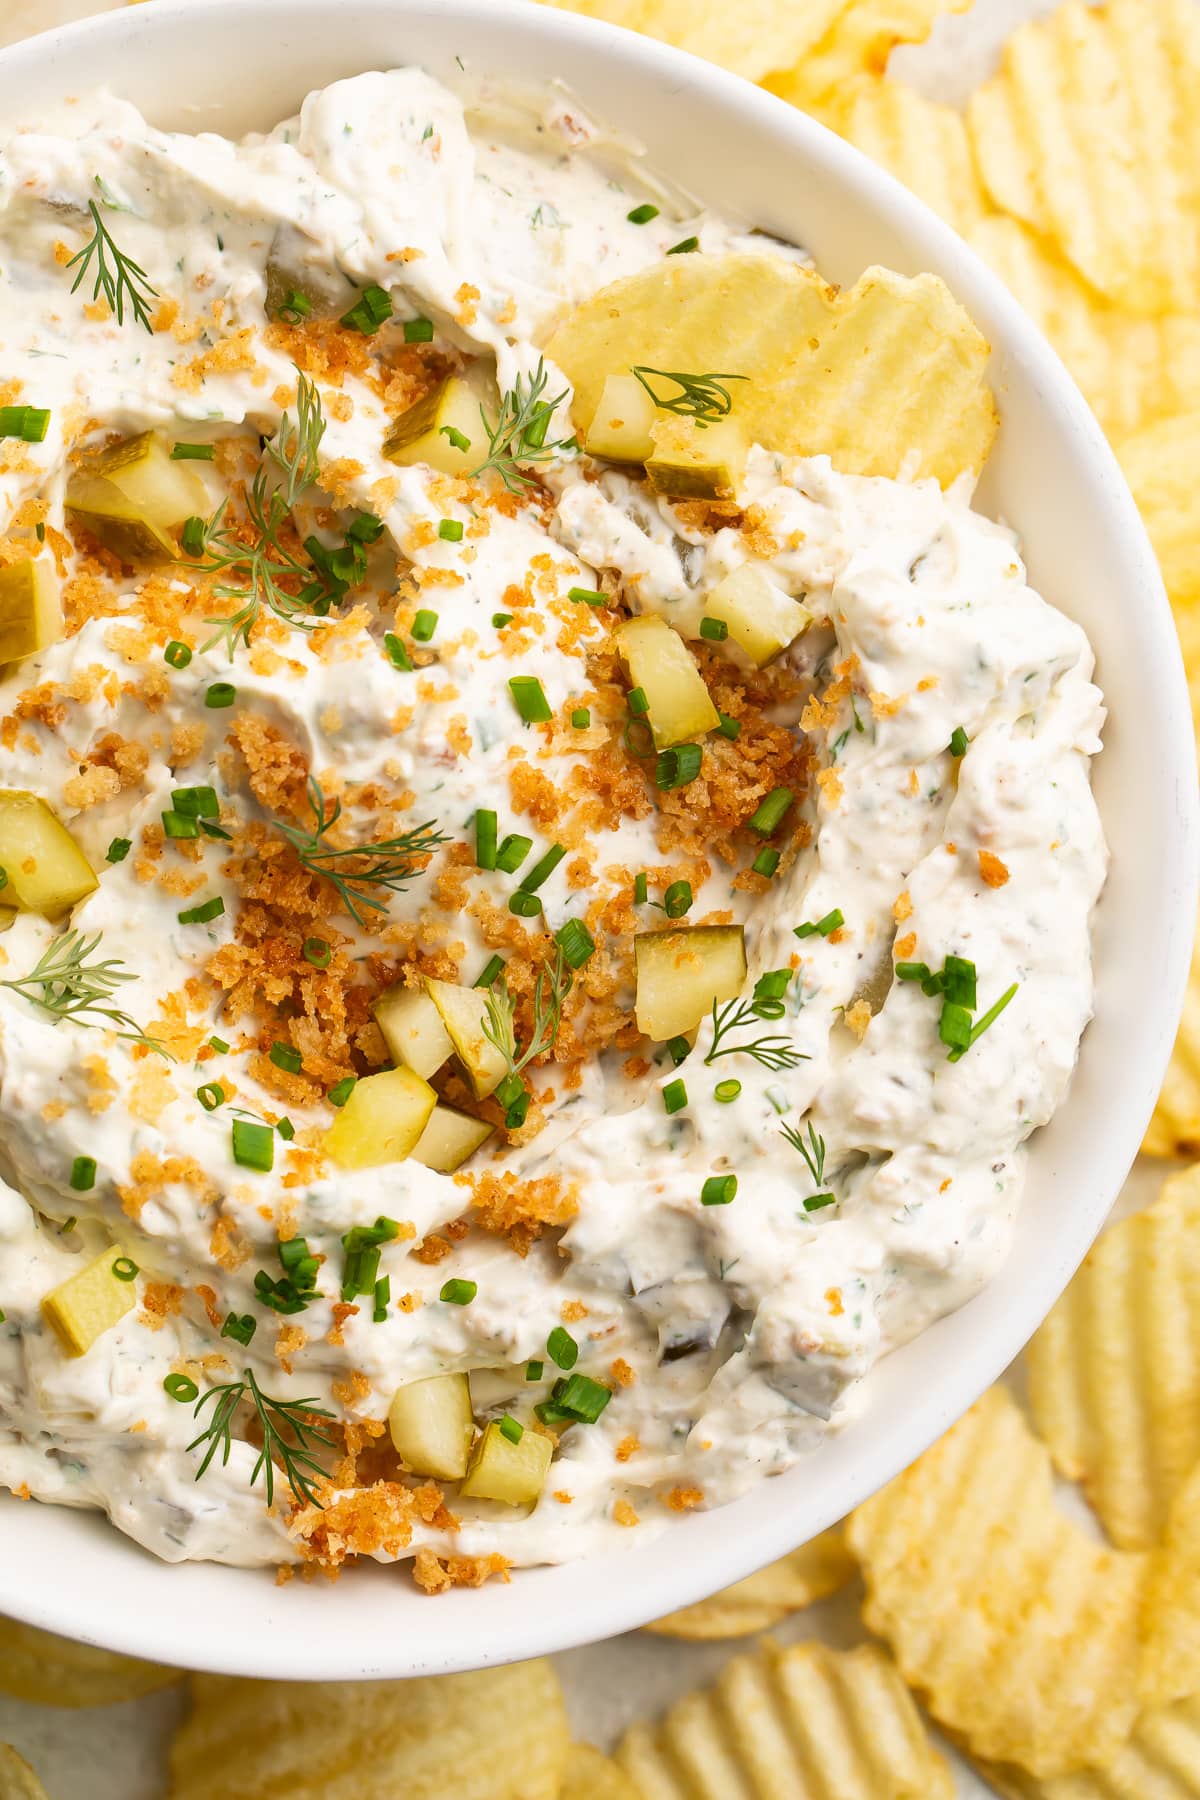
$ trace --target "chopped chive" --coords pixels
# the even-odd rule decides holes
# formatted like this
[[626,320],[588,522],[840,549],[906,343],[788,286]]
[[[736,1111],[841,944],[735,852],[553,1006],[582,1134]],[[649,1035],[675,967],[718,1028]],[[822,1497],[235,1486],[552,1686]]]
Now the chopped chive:
[[[763,1001],[773,1002],[783,1001],[792,980],[792,971],[789,967],[764,972],[756,981],[753,998],[757,1009]],[[778,1014],[770,1015],[760,1012],[760,1016],[783,1016],[782,1009]]]
[[448,425],[444,425],[439,428],[439,435],[446,436],[451,446],[460,452],[465,452],[471,448],[471,440],[455,427]]
[[166,838],[178,840],[196,838],[200,835],[198,819],[171,809],[160,814]]
[[512,623],[514,615],[510,613],[498,612],[492,615],[491,622],[496,629],[503,629]]
[[135,1280],[140,1271],[138,1266],[132,1259],[123,1256],[115,1259],[111,1265],[112,1272],[116,1279],[125,1283],[130,1283]]
[[666,1050],[671,1059],[673,1066],[677,1067],[690,1055],[692,1046],[685,1036],[679,1035],[669,1040],[666,1046]]
[[191,443],[181,443],[174,443],[171,453],[171,459],[178,461],[214,461],[215,446],[211,444]]
[[601,591],[573,585],[568,591],[568,599],[573,602],[586,604],[595,607],[608,606],[610,597]]
[[294,1140],[295,1134],[295,1128],[290,1119],[285,1117],[277,1121],[275,1128],[277,1134],[287,1142]]
[[493,955],[488,961],[473,985],[477,988],[489,988],[502,972],[505,966],[504,959],[497,955]]
[[726,738],[732,741],[737,739],[740,734],[742,727],[741,721],[723,713],[718,713],[718,732]]
[[413,672],[413,664],[406,648],[401,639],[395,633],[385,633],[383,641],[385,652],[393,667],[404,672]]
[[220,808],[215,789],[211,785],[175,788],[172,794],[173,809],[177,812],[194,817],[213,818],[219,817]]
[[701,1190],[701,1203],[707,1206],[728,1204],[735,1198],[738,1187],[737,1175],[730,1174],[721,1176],[713,1176],[706,1179]]
[[464,532],[464,528],[461,521],[444,518],[439,522],[438,531],[439,540],[450,542],[458,542],[462,540]]
[[193,515],[185,520],[181,533],[181,545],[186,555],[196,559],[204,553],[207,543],[207,524],[203,518]]
[[520,882],[521,889],[528,893],[536,891],[554,871],[567,854],[565,846],[556,843],[526,874]]
[[432,342],[434,335],[434,328],[431,320],[422,316],[404,321],[403,328],[404,341],[408,344]]
[[539,679],[535,677],[519,676],[508,679],[508,683],[513,700],[521,719],[527,724],[551,721],[553,714]]
[[659,209],[651,203],[646,202],[638,205],[626,215],[628,221],[637,225],[642,225],[648,223],[659,215]]
[[655,774],[656,786],[662,791],[674,790],[689,784],[699,775],[703,759],[703,749],[696,744],[684,744],[673,748],[660,751],[657,758]]
[[235,685],[227,682],[218,682],[210,685],[206,691],[205,698],[205,706],[210,709],[224,709],[233,705],[237,697],[237,690]]
[[956,758],[961,758],[966,752],[970,741],[963,727],[959,726],[954,729],[948,744],[949,753]]
[[694,901],[693,891],[689,882],[684,879],[670,884],[664,894],[664,910],[668,918],[676,919],[686,915]]
[[717,1083],[714,1089],[714,1098],[721,1104],[730,1104],[737,1099],[742,1090],[742,1085],[739,1079],[731,1078]]
[[508,1441],[514,1444],[519,1443],[524,1434],[524,1427],[510,1415],[506,1414],[499,1420],[499,1432]]
[[230,1046],[228,1042],[216,1036],[211,1036],[208,1041],[208,1046],[221,1055],[229,1052]]
[[950,1049],[964,1051],[971,1045],[972,1018],[970,1009],[964,1005],[946,1000],[942,1006],[938,1027],[940,1040]]
[[363,289],[358,302],[341,318],[340,323],[345,327],[356,330],[365,335],[373,335],[392,315],[393,310],[391,298],[387,291],[376,284],[370,284]]
[[373,1322],[380,1323],[386,1320],[388,1307],[391,1297],[390,1275],[384,1275],[376,1280],[374,1290]]
[[313,310],[313,303],[299,288],[292,288],[277,309],[277,317],[289,323],[297,323],[310,316]]
[[635,687],[629,691],[626,697],[628,710],[631,716],[638,717],[647,713],[649,709],[649,702],[643,688]]
[[221,1328],[220,1337],[230,1339],[246,1347],[251,1343],[257,1328],[257,1320],[250,1314],[238,1315],[231,1311],[227,1316]]
[[111,864],[118,864],[126,858],[132,847],[132,841],[125,838],[114,838],[110,843],[106,852],[106,861]]
[[96,1182],[97,1164],[95,1158],[88,1156],[79,1156],[74,1159],[68,1184],[74,1192],[85,1192],[91,1190]]
[[162,1387],[169,1397],[182,1404],[189,1404],[199,1397],[199,1387],[193,1379],[181,1373],[170,1373],[163,1379]]
[[525,1378],[526,1382],[535,1382],[543,1379],[544,1366],[542,1360],[532,1359],[526,1363]]
[[506,873],[514,873],[532,848],[532,839],[519,834],[509,834],[500,844],[496,856],[495,868]]
[[566,965],[575,971],[582,968],[596,951],[595,941],[587,925],[580,919],[569,919],[555,934],[555,940],[561,951]]
[[694,252],[699,249],[699,237],[690,235],[665,251],[667,255],[685,254]]
[[644,871],[637,874],[634,881],[634,903],[639,905],[648,903],[648,876]]
[[332,959],[332,949],[329,943],[321,937],[314,936],[306,939],[302,947],[302,955],[310,965],[320,970],[328,968]]
[[720,618],[706,617],[700,621],[699,633],[701,638],[715,642],[724,642],[728,637],[728,623]]
[[177,670],[183,670],[192,660],[193,652],[189,646],[178,640],[171,640],[164,649],[164,661],[170,666]]
[[550,1332],[546,1341],[546,1349],[552,1361],[562,1370],[568,1371],[574,1367],[578,1359],[579,1347],[572,1335],[560,1326],[556,1326]]
[[775,831],[795,797],[793,790],[785,786],[776,788],[763,800],[747,822],[749,828],[763,836],[769,836]]
[[957,1061],[997,1019],[1018,992],[1019,984],[1014,982],[993,1006],[972,1026],[967,1044],[961,1047],[957,1046],[952,1048],[948,1060]]
[[332,1105],[338,1108],[345,1106],[354,1090],[357,1084],[357,1076],[347,1076],[337,1083],[327,1092],[327,1098]]
[[431,641],[436,631],[439,620],[439,616],[437,612],[425,609],[418,611],[413,620],[412,629],[412,636],[415,642],[424,643]]
[[815,1194],[804,1200],[803,1207],[806,1212],[813,1212],[835,1204],[837,1199],[832,1193],[825,1192]]
[[473,1281],[455,1278],[447,1281],[440,1290],[439,1299],[448,1304],[463,1306],[467,1305],[476,1297],[478,1290],[477,1284]]
[[756,856],[751,864],[751,868],[753,872],[768,879],[772,878],[777,870],[782,855],[778,850],[770,848],[763,848]]
[[215,1110],[226,1100],[225,1091],[220,1084],[215,1082],[203,1085],[195,1091],[195,1097],[204,1109],[210,1112]]
[[498,823],[495,810],[482,808],[477,810],[475,817],[476,845],[476,863],[479,870],[490,871],[496,869]]
[[198,821],[202,833],[213,839],[228,842],[232,842],[232,834],[209,819],[202,818]]
[[573,1373],[556,1382],[551,1392],[550,1401],[534,1409],[543,1422],[564,1422],[595,1423],[612,1398],[611,1390],[587,1376]]
[[346,536],[362,544],[373,544],[383,535],[384,523],[377,515],[369,512],[360,512],[348,528]]
[[28,405],[0,407],[0,438],[14,438],[31,443],[44,441],[51,415],[50,410],[34,408]]
[[685,1082],[680,1077],[666,1084],[662,1090],[662,1095],[664,1108],[668,1115],[673,1114],[685,1108],[688,1103],[688,1096]]
[[225,905],[222,897],[216,896],[199,905],[179,912],[178,919],[181,924],[207,923],[223,915],[225,911]]
[[542,902],[539,895],[519,889],[509,898],[508,909],[515,916],[529,918],[538,916],[542,910]]
[[232,1155],[237,1165],[261,1172],[268,1172],[273,1168],[274,1156],[274,1133],[269,1126],[255,1121],[233,1120],[231,1130]]
[[[806,923],[794,928],[794,934],[801,940],[817,934],[827,938],[844,924],[844,916],[839,908],[834,908],[818,921]],[[896,966],[898,973],[900,964]]]
[[572,727],[576,729],[586,729],[590,727],[591,719],[590,708],[576,708],[571,712],[570,719]]
[[296,1074],[301,1073],[303,1062],[302,1054],[291,1045],[276,1040],[272,1045],[268,1055],[272,1064],[285,1072]]

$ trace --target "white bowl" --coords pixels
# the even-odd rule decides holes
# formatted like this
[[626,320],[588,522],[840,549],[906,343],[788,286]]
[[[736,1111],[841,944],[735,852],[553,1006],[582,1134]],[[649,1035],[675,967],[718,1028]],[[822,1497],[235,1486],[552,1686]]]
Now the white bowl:
[[688,1516],[642,1549],[518,1573],[512,1582],[426,1600],[401,1573],[368,1565],[338,1582],[274,1586],[268,1573],[158,1564],[94,1515],[0,1500],[0,1611],[64,1634],[150,1658],[236,1674],[317,1679],[406,1676],[524,1658],[620,1633],[737,1580],[828,1526],[896,1473],[945,1430],[1016,1355],[1060,1293],[1100,1226],[1137,1151],[1171,1048],[1196,912],[1197,795],[1192,729],[1175,635],[1152,553],[1114,459],[1066,371],[1001,286],[936,217],[861,155],[784,104],[698,60],[575,16],[500,0],[220,0],[186,7],[160,0],[45,36],[0,54],[6,123],[36,119],[48,102],[105,82],[164,126],[238,132],[286,117],[309,89],[366,69],[416,62],[453,84],[457,64],[519,83],[560,78],[598,115],[645,145],[650,164],[714,206],[810,247],[823,274],[847,283],[870,263],[942,274],[990,338],[1003,426],[978,503],[1018,527],[1034,584],[1089,630],[1111,713],[1095,787],[1115,860],[1096,924],[1098,1003],[1067,1103],[1032,1147],[1028,1189],[1009,1262],[984,1294],[881,1364],[870,1378],[862,1416],[804,1463],[724,1510]]

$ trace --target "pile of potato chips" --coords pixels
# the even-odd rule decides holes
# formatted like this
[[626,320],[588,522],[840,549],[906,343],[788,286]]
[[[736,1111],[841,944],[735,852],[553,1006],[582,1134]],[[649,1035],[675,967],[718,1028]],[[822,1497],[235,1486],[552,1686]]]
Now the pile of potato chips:
[[[1168,1181],[1157,1204],[1108,1230],[1028,1350],[1028,1417],[1006,1387],[994,1389],[938,1444],[841,1527],[716,1597],[658,1622],[655,1632],[695,1640],[752,1636],[862,1576],[864,1624],[879,1641],[841,1652],[811,1641],[734,1656],[711,1689],[686,1696],[658,1723],[633,1725],[612,1759],[572,1740],[557,1676],[545,1661],[461,1676],[334,1687],[194,1678],[189,1715],[172,1744],[169,1800],[583,1800],[950,1800],[952,1780],[924,1725],[918,1702],[999,1793],[1023,1800],[1195,1800],[1200,1794],[1200,1166]],[[885,75],[891,48],[926,38],[939,12],[965,10],[957,0],[556,0],[569,7],[650,33],[734,69],[817,116],[883,164],[954,225],[999,274],[1059,350],[1114,444],[1162,562],[1200,724],[1200,7],[1195,0],[1116,0],[1096,10],[1072,0],[1013,34],[999,68],[960,113]],[[144,1696],[179,1676],[0,1621],[0,1691],[64,1707]],[[1145,1149],[1158,1156],[1200,1155],[1200,953],[1174,1057]],[[928,444],[932,473],[970,466],[991,430],[987,396],[972,441]],[[46,1800],[40,1782],[16,1754],[0,1745],[0,1800]],[[876,332],[859,288],[843,301],[814,287],[810,302],[839,330],[840,310]],[[1076,1523],[1055,1498],[1055,1473],[1087,1497],[1095,1528]],[[705,294],[671,304],[672,330],[704,331]],[[593,320],[579,316],[555,354],[587,363]],[[672,279],[693,279],[685,258]]]

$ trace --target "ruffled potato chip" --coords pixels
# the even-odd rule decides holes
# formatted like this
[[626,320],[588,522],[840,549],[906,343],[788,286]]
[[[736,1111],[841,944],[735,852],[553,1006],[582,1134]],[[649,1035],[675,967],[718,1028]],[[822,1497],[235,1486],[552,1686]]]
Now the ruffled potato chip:
[[935,102],[906,84],[869,74],[842,88],[826,122],[892,174],[964,236],[974,229],[987,211],[988,202],[977,172],[962,113]]
[[1199,1167],[1171,1179],[1156,1203],[1105,1231],[1027,1349],[1029,1396],[1033,1421],[1063,1475],[1081,1484],[1112,1542],[1130,1550],[1160,1543],[1171,1503],[1200,1457],[1200,1171]]
[[1117,445],[1119,459],[1157,554],[1166,588],[1177,611],[1200,604],[1200,496],[1195,479],[1196,459],[1200,451],[1200,409],[1180,416],[1164,418]]
[[0,1744],[0,1800],[47,1800],[46,1791],[28,1764],[9,1746]]
[[1150,1577],[1147,1556],[1102,1548],[1059,1511],[1054,1499],[1049,1452],[1034,1439],[1008,1390],[994,1387],[933,1449],[851,1516],[846,1533],[866,1583],[865,1622],[890,1643],[905,1680],[926,1699],[933,1716],[966,1741],[974,1755],[997,1761],[1015,1761],[1042,1778],[1106,1761],[1130,1734],[1146,1689],[1140,1636],[1143,1604]]
[[806,0],[802,6],[787,0],[740,0],[735,7],[726,0],[549,0],[553,5],[643,33],[702,57],[755,81],[775,70],[789,67],[802,59],[847,7],[847,0]]
[[124,1657],[51,1634],[0,1616],[0,1691],[25,1702],[77,1709],[108,1705],[144,1696],[182,1680],[181,1670]]
[[953,1786],[948,1767],[929,1742],[916,1707],[887,1655],[873,1645],[842,1653],[811,1641],[785,1649],[768,1643],[760,1653],[731,1660],[712,1689],[684,1696],[658,1725],[633,1725],[617,1753],[642,1800],[951,1800]]
[[1093,287],[1111,300],[1145,315],[1193,308],[1200,273],[1200,11],[1191,0],[1116,0],[1102,9],[1069,0],[1046,19],[1020,27],[1008,41],[1000,72],[971,97],[967,119],[983,179],[996,204],[1049,238]]
[[744,1636],[773,1627],[793,1613],[837,1591],[853,1575],[855,1564],[847,1549],[841,1527],[837,1525],[784,1558],[705,1600],[667,1615],[645,1628],[659,1635],[698,1641]]
[[574,418],[585,439],[607,377],[640,366],[659,371],[718,371],[743,377],[731,385],[734,415],[751,438],[785,454],[828,454],[836,467],[854,474],[934,476],[944,484],[982,465],[996,428],[995,404],[984,379],[990,347],[942,282],[928,273],[909,279],[880,268],[868,269],[847,293],[828,286],[813,272],[770,255],[677,256],[602,289],[571,311],[551,336],[545,350],[574,386]]
[[570,1746],[563,1696],[551,1664],[540,1660],[491,1670],[398,1682],[288,1683],[201,1676],[193,1678],[193,1708],[171,1744],[169,1800],[262,1800],[276,1795],[298,1800],[444,1800],[452,1792],[455,1800],[558,1800]]
[[787,72],[771,76],[765,85],[783,98],[831,124],[836,117],[845,86],[863,74],[883,75],[892,50],[899,45],[923,43],[941,14],[967,11],[973,0],[852,0],[803,60],[774,66]]
[[978,1764],[980,1772],[995,1791],[1009,1800],[1193,1800],[1200,1791],[1200,1697],[1193,1697],[1170,1707],[1152,1709],[1140,1718],[1131,1738],[1102,1769],[1085,1769],[1069,1775],[1039,1781],[1012,1765]]
[[1045,333],[1081,389],[1106,432],[1118,438],[1138,431],[1158,419],[1200,406],[1200,315],[1171,313],[1147,319],[1104,300],[1062,258],[1017,219],[993,213],[977,223],[968,238]]
[[565,1777],[557,1800],[639,1800],[639,1796],[626,1776],[616,1764],[588,1744],[571,1744]]

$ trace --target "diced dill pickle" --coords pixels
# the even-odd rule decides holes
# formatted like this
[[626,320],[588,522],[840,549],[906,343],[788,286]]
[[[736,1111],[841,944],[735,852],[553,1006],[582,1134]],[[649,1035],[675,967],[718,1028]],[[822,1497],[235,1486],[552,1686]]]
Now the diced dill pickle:
[[396,1390],[387,1417],[393,1448],[414,1473],[456,1481],[466,1473],[475,1427],[468,1375],[454,1372],[409,1382]]
[[453,1046],[436,1007],[424,988],[408,988],[401,984],[388,989],[372,1004],[372,1012],[394,1061],[402,1064],[426,1079],[444,1064],[453,1053]]
[[727,624],[729,636],[757,667],[765,666],[807,630],[813,620],[808,609],[782,591],[759,565],[746,563],[725,576],[707,595],[705,605],[707,615]]
[[408,1157],[419,1141],[437,1100],[433,1089],[410,1069],[400,1067],[359,1079],[323,1139],[326,1153],[343,1168],[360,1169],[400,1161]]
[[533,1504],[540,1496],[553,1455],[554,1441],[527,1426],[515,1444],[502,1430],[500,1422],[493,1420],[487,1424],[471,1455],[468,1470],[460,1489],[461,1496],[499,1501],[513,1506]]
[[34,560],[30,559],[0,569],[0,665],[12,663],[44,648],[62,635],[62,618],[57,577],[48,556]]
[[97,888],[98,878],[76,841],[45,801],[30,792],[0,789],[0,866],[8,878],[0,892],[0,904],[16,903],[22,910],[38,912],[55,919]]
[[113,1264],[122,1258],[122,1250],[114,1246],[106,1250],[89,1264],[48,1293],[41,1302],[42,1311],[69,1356],[82,1357],[99,1337],[133,1309],[136,1303],[136,1288],[133,1282],[120,1279],[113,1271]]
[[[311,238],[289,225],[281,225],[272,243],[265,266],[265,312],[269,320],[282,318],[287,322],[296,322],[302,318],[332,318],[344,312],[354,291],[350,282],[341,275],[312,261],[316,246]],[[299,296],[300,306],[293,305]]]
[[651,396],[635,375],[609,375],[605,380],[598,407],[585,435],[585,448],[592,455],[620,462],[643,463],[653,454],[654,446],[651,429],[659,415]]
[[412,1159],[436,1172],[453,1174],[494,1132],[489,1124],[440,1102],[431,1115],[420,1140],[412,1152]]
[[639,1029],[654,1040],[664,1040],[689,1033],[711,1011],[713,1004],[735,999],[745,983],[747,969],[742,926],[698,926],[641,934],[635,940],[636,976],[636,1018]]
[[720,718],[690,650],[670,625],[658,615],[648,614],[624,622],[617,630],[618,646],[629,671],[631,686],[642,689],[648,702],[646,715],[658,749],[688,742],[717,726]]
[[653,452],[646,462],[646,475],[653,490],[669,497],[714,500],[733,496],[744,471],[748,446],[741,426],[735,419],[725,419],[703,426],[693,419],[672,417],[658,420],[652,428]]
[[176,559],[181,552],[169,532],[190,516],[208,513],[208,492],[191,464],[173,460],[165,444],[152,432],[145,432],[107,447],[72,474],[66,492],[66,510],[101,542],[126,561]]
[[427,976],[426,988],[438,1011],[458,1057],[470,1081],[476,1097],[482,1099],[492,1093],[507,1071],[507,1060],[485,1034],[483,1027],[487,1014],[487,993],[481,989],[464,987]]
[[464,380],[448,376],[396,419],[383,447],[384,458],[401,465],[423,464],[449,475],[464,475],[479,467],[486,459],[489,448],[477,395]]

